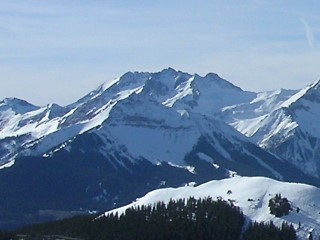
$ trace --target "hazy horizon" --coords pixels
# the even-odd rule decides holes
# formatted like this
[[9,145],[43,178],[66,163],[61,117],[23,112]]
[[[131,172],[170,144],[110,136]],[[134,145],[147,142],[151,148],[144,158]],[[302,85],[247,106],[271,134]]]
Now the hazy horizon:
[[245,90],[257,92],[281,88],[294,89],[301,88],[318,80],[320,67],[319,34],[320,18],[317,13],[320,3],[314,0],[303,2],[296,0],[285,2],[258,0],[246,0],[236,4],[231,1],[147,1],[99,1],[42,1],[31,0],[23,1],[11,0],[0,2],[0,34],[0,70],[1,78],[0,99],[7,97],[15,97],[24,99],[36,105],[44,105],[48,103],[56,103],[62,105],[70,104],[105,82],[121,76],[127,71],[156,72],[168,67],[190,73],[203,75],[213,72]]

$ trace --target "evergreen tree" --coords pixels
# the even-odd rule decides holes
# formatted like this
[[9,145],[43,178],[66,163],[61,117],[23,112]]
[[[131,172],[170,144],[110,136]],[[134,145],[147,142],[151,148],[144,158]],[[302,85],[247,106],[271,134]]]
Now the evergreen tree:
[[[123,215],[111,214],[94,220],[90,217],[76,217],[56,222],[37,225],[22,229],[17,232],[35,236],[31,239],[35,239],[43,235],[61,235],[89,240],[101,239],[116,240],[165,240],[169,239],[180,240],[234,240],[241,239],[242,231],[244,223],[244,217],[242,212],[239,208],[220,198],[214,201],[211,197],[200,199],[190,198],[186,200],[182,199],[175,200],[171,200],[166,204],[163,202],[159,202],[153,205],[136,207],[127,209]],[[289,240],[296,239],[293,227],[285,224],[279,229],[272,222],[268,224],[260,223],[252,223],[244,235],[244,240],[258,239]]]
[[282,198],[281,194],[275,194],[277,195],[269,200],[269,205],[270,213],[276,216],[276,217],[280,217],[286,215],[288,215],[290,210],[292,210],[291,206],[287,198]]

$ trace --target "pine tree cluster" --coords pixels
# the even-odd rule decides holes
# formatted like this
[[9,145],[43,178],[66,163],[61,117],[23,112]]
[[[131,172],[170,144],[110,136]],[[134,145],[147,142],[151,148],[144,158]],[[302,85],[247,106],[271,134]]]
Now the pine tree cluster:
[[0,231],[0,240],[7,240],[14,239],[14,234],[9,232]]
[[244,234],[243,240],[271,240],[269,239],[276,240],[293,240],[297,239],[296,233],[294,228],[292,225],[288,225],[284,221],[280,229],[275,226],[272,221],[269,223],[259,223],[255,222],[254,224],[250,223],[249,227],[245,233]]
[[[17,234],[26,234],[33,237],[29,239],[42,239],[41,236],[47,235],[60,235],[89,240],[97,239],[101,240],[105,239],[112,240],[165,240],[169,239],[182,240],[233,240],[242,239],[245,218],[239,207],[235,206],[229,201],[225,201],[219,198],[215,201],[209,197],[202,199],[196,199],[194,198],[174,200],[169,201],[169,203],[159,202],[151,206],[138,206],[134,208],[127,209],[125,213],[120,215],[116,214],[112,214],[92,220],[92,217],[76,217],[56,222],[36,225],[19,230]],[[245,233],[245,240],[257,239],[284,239],[289,240],[294,239],[295,233],[292,226],[283,225],[282,229],[276,228],[271,222],[270,225],[254,223],[250,225],[247,233]]]
[[103,219],[98,220],[99,224],[106,225],[116,221],[118,229],[109,231],[107,228],[102,236],[106,239],[147,239],[145,240],[154,239],[160,240],[173,239],[195,240],[202,239],[222,239],[229,240],[239,239],[244,221],[244,216],[238,207],[231,206],[226,202],[222,200],[214,201],[210,198],[196,200],[195,198],[190,198],[186,201],[182,199],[176,201],[172,200],[167,204],[160,202],[153,206],[139,207],[136,209],[128,209],[124,215],[118,216],[111,215]]
[[277,217],[281,217],[289,214],[289,211],[292,210],[291,206],[287,198],[284,198],[280,195],[282,194],[276,194],[276,196],[270,199],[269,202],[270,213],[276,216]]

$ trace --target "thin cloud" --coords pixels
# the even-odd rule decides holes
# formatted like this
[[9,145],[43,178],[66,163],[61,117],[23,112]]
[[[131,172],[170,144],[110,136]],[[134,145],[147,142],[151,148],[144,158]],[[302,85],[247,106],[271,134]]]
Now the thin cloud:
[[312,30],[308,23],[305,19],[301,17],[300,20],[304,26],[306,38],[309,46],[310,48],[314,48],[314,35]]

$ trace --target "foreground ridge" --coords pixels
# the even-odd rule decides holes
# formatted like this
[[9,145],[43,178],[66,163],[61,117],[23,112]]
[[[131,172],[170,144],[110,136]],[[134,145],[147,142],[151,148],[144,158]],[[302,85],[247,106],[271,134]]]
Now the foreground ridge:
[[[190,197],[197,199],[202,199],[209,195],[213,199],[222,199],[240,208],[244,215],[249,219],[253,221],[262,222],[266,223],[272,221],[276,226],[281,227],[283,223],[292,224],[297,233],[298,239],[307,239],[310,233],[317,238],[320,234],[320,215],[319,217],[320,207],[317,202],[320,196],[320,189],[312,186],[303,184],[282,182],[263,177],[236,177],[228,179],[211,181],[195,187],[189,186],[178,188],[170,188],[157,190],[153,191],[138,199],[133,203],[123,207],[105,213],[105,216],[125,213],[127,209],[134,208],[140,208],[144,206],[152,205],[157,202],[162,201],[166,204],[172,200],[182,199],[186,199]],[[271,214],[269,205],[270,199],[274,198],[278,193],[289,200],[291,209],[288,215],[284,215],[280,217]]]

